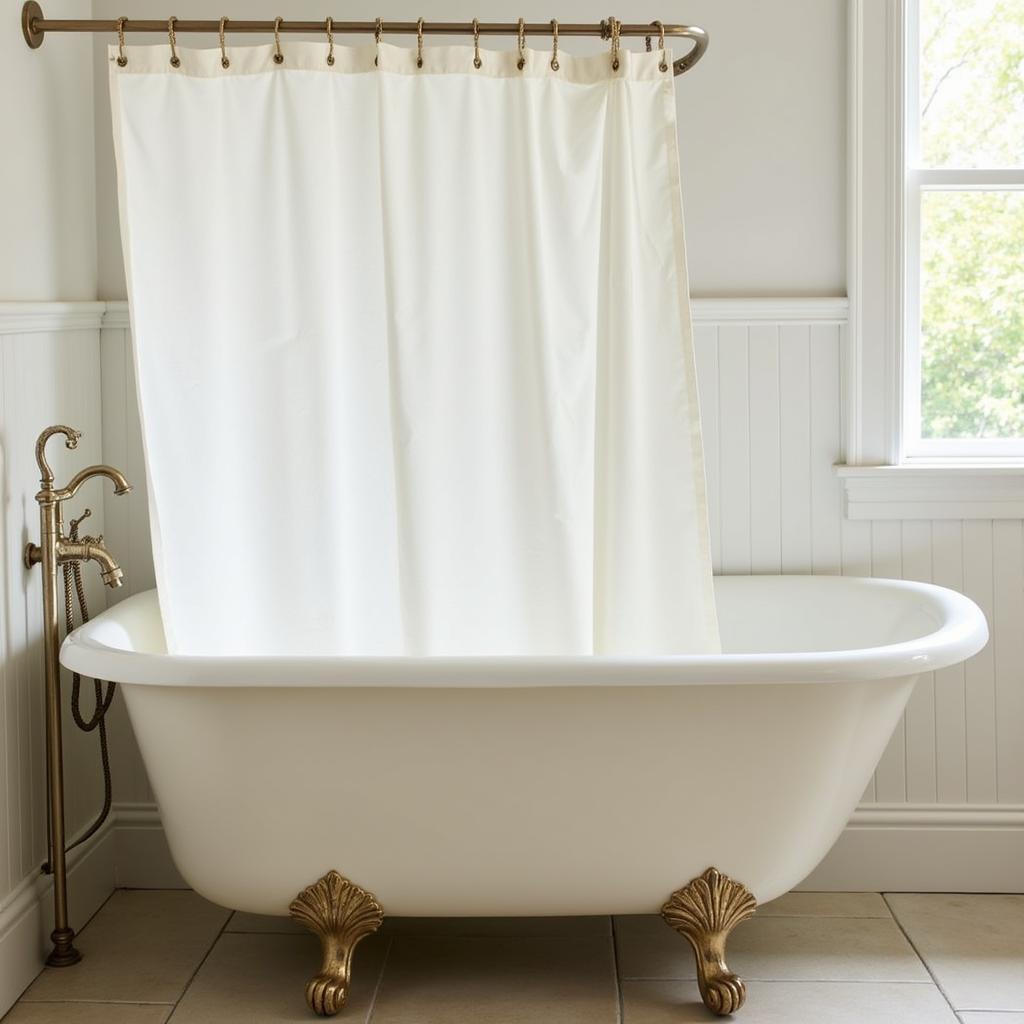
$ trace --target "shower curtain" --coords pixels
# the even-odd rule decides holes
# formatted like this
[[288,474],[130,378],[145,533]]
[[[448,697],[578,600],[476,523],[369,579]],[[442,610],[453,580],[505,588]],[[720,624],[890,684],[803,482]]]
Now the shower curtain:
[[528,49],[522,70],[515,51],[482,51],[477,69],[472,46],[425,47],[420,68],[414,50],[386,44],[328,50],[326,42],[283,43],[280,64],[271,45],[218,50],[180,50],[172,68],[168,46],[128,47],[123,68],[110,51],[110,76],[122,227],[159,596],[169,651],[205,655],[665,655],[718,649],[683,237],[673,83],[657,52],[582,57]]

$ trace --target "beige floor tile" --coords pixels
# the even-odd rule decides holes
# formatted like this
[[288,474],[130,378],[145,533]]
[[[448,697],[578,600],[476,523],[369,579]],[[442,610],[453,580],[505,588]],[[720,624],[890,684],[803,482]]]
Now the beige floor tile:
[[396,935],[468,937],[542,938],[611,937],[611,919],[606,916],[584,916],[580,917],[426,918],[385,918],[382,931]]
[[3,1019],[3,1024],[164,1024],[173,1007],[167,1005],[118,1003],[20,1002]]
[[487,938],[404,936],[394,937],[372,1017],[373,1024],[617,1024],[618,1003],[610,939],[595,937],[561,938]]
[[[273,1022],[309,1022],[312,1018],[304,999],[305,985],[320,967],[320,942],[312,935],[224,933],[198,972],[171,1018],[171,1024],[269,1024]],[[354,955],[352,986],[342,1019],[350,1024],[365,1022],[377,987],[388,941],[379,935],[369,937],[360,943]]]
[[[903,983],[793,983],[755,982],[748,985],[747,1002],[736,1019],[744,1024],[956,1024],[956,1018],[938,990],[931,984]],[[716,1019],[702,1006],[695,982],[665,981],[632,981],[623,985],[624,1012],[623,1024],[705,1024]]]
[[[558,937],[609,936],[611,932],[610,918],[605,916],[579,917],[453,918],[385,917],[381,932],[388,935],[400,935],[482,937]],[[237,912],[232,915],[226,928],[227,932],[296,934],[309,932],[303,926],[286,917],[266,916]]]
[[[893,920],[873,918],[757,917],[736,927],[728,943],[730,966],[746,980],[785,981],[854,981],[901,982],[930,981],[929,975]],[[657,916],[623,916],[615,919],[620,975],[629,979],[694,979],[694,958],[688,943]]]
[[119,891],[104,905],[76,940],[84,958],[81,967],[46,969],[22,997],[26,1001],[66,1000],[171,1003],[177,1000],[227,920],[229,912],[188,891]]
[[267,916],[237,911],[232,914],[225,929],[226,932],[235,933],[311,934],[308,929],[286,916]]
[[1024,895],[989,895],[893,894],[887,896],[891,909],[956,1010],[1024,1010]]
[[835,893],[791,892],[759,907],[757,913],[759,917],[772,916],[795,916],[873,918],[890,918],[891,914],[887,905],[879,893]]
[[958,1014],[961,1024],[1024,1024],[1024,1011],[979,1011],[975,1012],[962,1012]]

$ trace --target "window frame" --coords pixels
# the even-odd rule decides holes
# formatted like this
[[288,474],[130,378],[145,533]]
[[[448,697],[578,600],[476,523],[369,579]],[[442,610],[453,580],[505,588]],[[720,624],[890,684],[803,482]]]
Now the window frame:
[[920,439],[920,258],[921,196],[928,190],[985,190],[993,188],[1024,188],[1024,170],[923,169],[918,162],[918,114],[919,0],[849,0],[848,215],[848,286],[850,306],[846,368],[846,463],[852,466],[939,467],[1019,466],[1024,477],[1024,439]]

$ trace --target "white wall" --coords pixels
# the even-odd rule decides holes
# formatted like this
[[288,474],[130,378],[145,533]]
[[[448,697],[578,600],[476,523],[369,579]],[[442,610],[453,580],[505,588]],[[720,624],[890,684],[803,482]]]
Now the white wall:
[[[86,37],[65,37],[34,52],[26,46],[19,24],[20,3],[5,3],[0,24],[0,136],[3,145],[0,160],[0,300],[94,299],[96,292],[95,178],[93,106],[90,93],[91,45]],[[47,0],[46,14],[54,19],[90,17],[90,0]]]
[[[761,0],[691,0],[685,5],[646,0],[612,12],[627,21],[687,20],[708,29],[712,46],[699,68],[677,80],[681,150],[691,283],[695,295],[845,295],[845,0],[784,0],[769,4]],[[473,16],[597,22],[610,10],[583,0],[524,0],[512,10],[465,0],[437,0],[427,7],[419,0],[391,0],[384,9],[379,2],[353,0],[343,7],[345,18],[373,20],[384,10],[389,19],[414,21],[421,13],[437,20],[470,21]],[[105,50],[110,38],[96,39],[96,103],[100,297],[124,298],[109,120]],[[215,10],[194,0],[174,8],[180,18],[311,16],[309,4],[298,0],[223,0]],[[165,20],[169,10],[163,0],[132,0],[132,15]],[[114,18],[123,13],[121,0],[94,0],[95,17]],[[562,42],[566,50],[585,51],[608,44],[576,39]],[[216,37],[192,36],[178,39],[185,46],[215,46]],[[495,39],[486,45],[512,48],[514,39]],[[132,41],[160,42],[162,37],[132,37]],[[238,44],[252,43],[254,37],[235,37]],[[43,45],[64,48],[63,38]]]

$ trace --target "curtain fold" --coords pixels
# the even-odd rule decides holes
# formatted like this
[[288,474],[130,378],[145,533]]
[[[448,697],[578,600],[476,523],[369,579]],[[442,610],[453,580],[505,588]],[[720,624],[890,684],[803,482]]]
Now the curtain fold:
[[703,468],[682,230],[673,84],[656,54],[623,53],[617,73],[606,56],[561,58],[555,73],[545,52],[529,51],[522,71],[515,52],[484,51],[477,71],[471,47],[427,47],[419,70],[413,49],[337,46],[329,68],[325,43],[284,43],[282,66],[272,63],[273,47],[232,48],[227,71],[217,50],[180,50],[181,68],[169,67],[167,47],[130,47],[127,67],[110,66],[121,214],[158,586],[169,647],[176,653],[290,655],[663,654],[717,651]]

